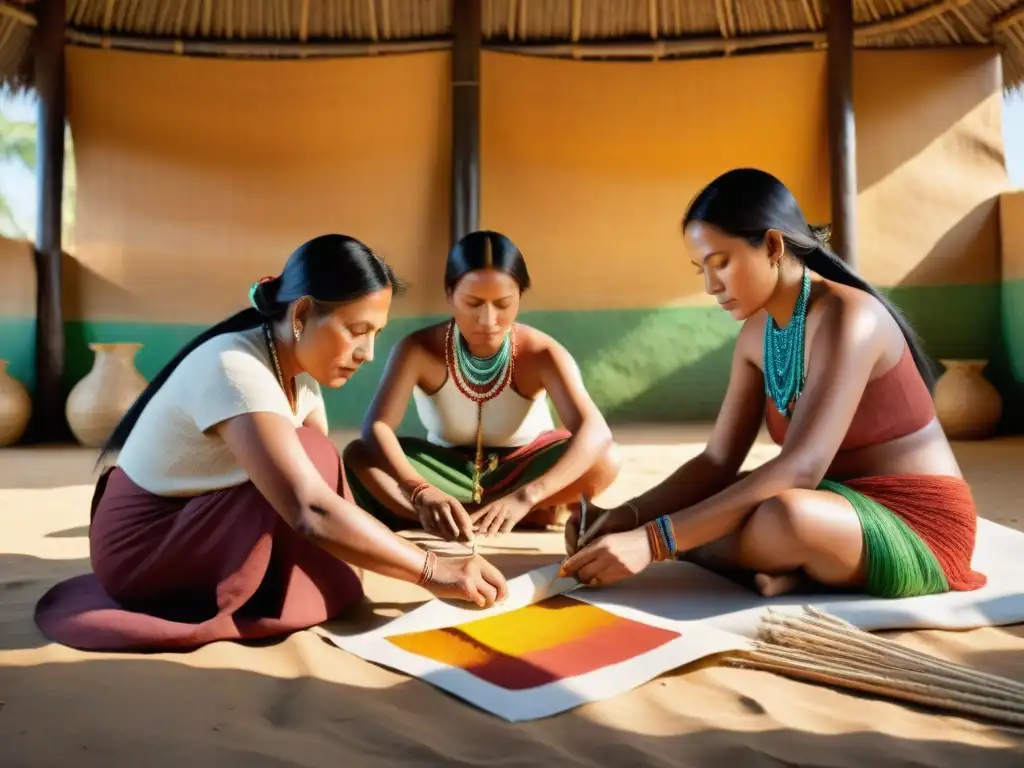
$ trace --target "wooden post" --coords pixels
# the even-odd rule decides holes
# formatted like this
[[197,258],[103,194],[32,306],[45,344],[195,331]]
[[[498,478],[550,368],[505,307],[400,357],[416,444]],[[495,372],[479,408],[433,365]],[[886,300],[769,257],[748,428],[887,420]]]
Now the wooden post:
[[68,435],[64,413],[65,338],[62,305],[62,207],[66,103],[65,53],[66,0],[44,0],[38,4],[38,23],[35,42],[34,79],[39,101],[37,129],[37,225],[35,251],[37,278],[37,310],[35,360],[35,383],[32,436],[39,441],[61,441]]
[[828,7],[827,52],[828,86],[828,122],[830,159],[831,213],[831,244],[836,253],[845,260],[851,268],[856,269],[857,260],[856,219],[857,180],[856,165],[855,122],[853,103],[853,67],[854,33],[853,0],[830,0]]
[[479,85],[480,55],[482,32],[481,0],[457,0],[453,5],[452,90],[452,136],[451,221],[450,236],[452,246],[466,234],[479,228],[479,196],[480,112]]

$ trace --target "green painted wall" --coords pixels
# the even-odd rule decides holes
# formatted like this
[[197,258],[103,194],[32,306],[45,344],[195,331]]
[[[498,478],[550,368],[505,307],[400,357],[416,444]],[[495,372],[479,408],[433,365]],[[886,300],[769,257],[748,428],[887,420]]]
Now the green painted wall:
[[[715,307],[657,309],[525,312],[521,319],[555,336],[576,356],[593,397],[612,423],[713,420],[726,388],[733,344],[740,325]],[[932,358],[973,357],[993,360],[988,374],[1004,393],[1013,397],[1024,381],[1024,281],[1006,284],[892,288],[886,291],[919,331]],[[136,341],[144,345],[137,358],[138,369],[148,378],[205,326],[102,322],[71,322],[67,323],[68,379],[71,384],[85,375],[93,362],[88,342]],[[401,336],[439,317],[394,318],[383,334],[375,363],[361,371],[344,389],[325,393],[332,426],[357,426],[376,386],[388,351]],[[34,322],[20,318],[0,318],[0,356],[10,359],[12,374],[31,386]],[[403,428],[422,432],[411,407]]]

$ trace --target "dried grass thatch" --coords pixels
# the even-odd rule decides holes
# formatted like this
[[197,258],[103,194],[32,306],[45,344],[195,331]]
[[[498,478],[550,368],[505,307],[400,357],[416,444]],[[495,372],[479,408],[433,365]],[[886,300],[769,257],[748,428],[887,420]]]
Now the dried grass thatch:
[[[67,0],[68,40],[70,44],[221,57],[298,57],[364,55],[444,48],[450,44],[454,0]],[[716,55],[825,46],[828,0],[482,0],[482,34],[485,47],[535,55],[581,58],[625,58],[656,59]],[[998,46],[1003,52],[1004,78],[1008,87],[1024,86],[1024,0],[853,0],[857,47],[912,48],[943,46]],[[0,82],[15,86],[25,84],[31,55],[33,7],[47,0],[0,0]]]

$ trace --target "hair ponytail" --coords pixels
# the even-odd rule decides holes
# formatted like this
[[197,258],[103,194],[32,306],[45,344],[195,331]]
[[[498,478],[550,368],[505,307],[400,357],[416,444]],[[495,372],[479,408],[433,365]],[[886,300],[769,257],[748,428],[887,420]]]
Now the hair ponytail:
[[934,369],[911,325],[889,300],[857,274],[828,247],[828,229],[808,225],[794,196],[782,182],[770,174],[756,169],[736,169],[721,175],[699,193],[689,207],[683,221],[683,228],[692,221],[703,221],[732,236],[742,238],[754,245],[763,245],[768,230],[781,232],[787,249],[813,272],[828,280],[864,291],[882,303],[900,328],[911,352],[917,368],[929,391],[933,391],[935,380]]
[[114,429],[103,446],[97,463],[101,463],[111,451],[122,448],[130,433],[145,407],[182,361],[194,350],[207,341],[223,334],[245,331],[259,326],[266,318],[256,309],[249,308],[233,315],[199,334],[189,342],[156,374],[125,414]]
[[807,267],[822,277],[833,282],[856,288],[871,295],[885,307],[899,327],[909,347],[917,368],[929,391],[933,392],[935,384],[935,373],[931,362],[924,352],[918,336],[901,312],[879,291],[851,270],[846,263],[833,252],[822,245],[819,245],[798,257]]
[[283,318],[293,300],[308,296],[320,307],[352,301],[390,286],[396,295],[404,291],[404,285],[388,265],[361,242],[348,236],[331,234],[318,237],[306,242],[290,255],[279,277],[261,279],[252,285],[249,291],[250,308],[244,309],[200,333],[181,349],[154,377],[118,423],[103,446],[97,463],[101,463],[110,451],[122,448],[144,409],[182,361],[198,347],[217,336],[250,330],[262,324]]

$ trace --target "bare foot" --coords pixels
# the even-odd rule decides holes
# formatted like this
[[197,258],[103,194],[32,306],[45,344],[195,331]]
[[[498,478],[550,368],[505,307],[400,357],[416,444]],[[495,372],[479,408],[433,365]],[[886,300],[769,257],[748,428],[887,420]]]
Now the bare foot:
[[789,593],[799,588],[806,581],[806,577],[799,571],[780,575],[771,575],[759,573],[754,576],[754,582],[759,592],[766,597],[773,597]]

